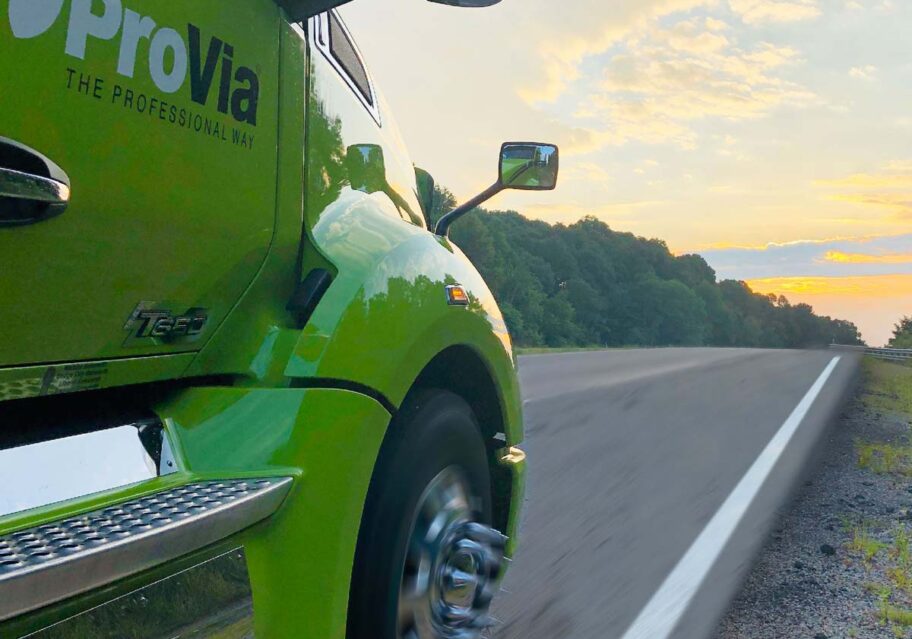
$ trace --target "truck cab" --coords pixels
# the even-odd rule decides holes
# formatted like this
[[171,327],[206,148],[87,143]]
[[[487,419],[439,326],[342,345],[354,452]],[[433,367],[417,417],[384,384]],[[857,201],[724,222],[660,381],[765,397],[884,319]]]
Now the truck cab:
[[[138,0],[7,0],[0,16],[0,84],[6,88],[0,126],[0,487],[0,637],[226,636],[412,639],[480,636],[505,561],[514,551],[524,468],[521,410],[510,337],[494,298],[469,260],[427,217],[431,186],[420,182],[391,112],[333,2],[250,0],[226,8],[213,0],[149,3]],[[558,168],[555,147],[503,148],[510,175],[491,188],[554,188]]]

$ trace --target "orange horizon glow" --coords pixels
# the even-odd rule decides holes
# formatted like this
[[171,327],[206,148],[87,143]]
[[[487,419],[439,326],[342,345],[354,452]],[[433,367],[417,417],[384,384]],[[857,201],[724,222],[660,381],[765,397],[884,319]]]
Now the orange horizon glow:
[[847,264],[907,264],[912,263],[912,253],[904,254],[893,254],[873,255],[861,253],[848,253],[837,251],[828,251],[824,256],[823,260],[827,262]]
[[748,285],[756,292],[764,294],[774,293],[789,296],[789,293],[805,296],[834,296],[856,298],[900,298],[912,295],[912,274],[898,274],[894,275],[804,277],[779,277],[748,280]]
[[912,316],[912,274],[897,275],[849,276],[841,277],[782,277],[751,280],[746,283],[757,293],[783,295],[793,304],[802,303],[810,304],[817,314],[848,320],[856,324],[868,344],[873,346],[886,345],[892,334],[893,325],[905,316]]

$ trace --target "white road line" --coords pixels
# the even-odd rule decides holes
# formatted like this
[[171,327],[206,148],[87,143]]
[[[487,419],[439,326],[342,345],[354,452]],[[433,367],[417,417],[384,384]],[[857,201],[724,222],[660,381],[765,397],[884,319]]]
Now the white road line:
[[715,514],[624,634],[622,639],[667,639],[675,628],[747,510],[841,359],[835,356],[770,441]]

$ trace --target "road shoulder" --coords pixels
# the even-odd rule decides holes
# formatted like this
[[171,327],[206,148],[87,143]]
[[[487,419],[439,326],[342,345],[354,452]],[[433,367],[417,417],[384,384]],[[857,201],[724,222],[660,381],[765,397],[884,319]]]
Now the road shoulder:
[[779,521],[741,591],[718,629],[715,639],[842,638],[909,637],[912,633],[912,560],[910,550],[912,534],[912,448],[910,444],[910,421],[912,417],[912,368],[871,360],[864,361],[862,386],[822,445],[820,465]]

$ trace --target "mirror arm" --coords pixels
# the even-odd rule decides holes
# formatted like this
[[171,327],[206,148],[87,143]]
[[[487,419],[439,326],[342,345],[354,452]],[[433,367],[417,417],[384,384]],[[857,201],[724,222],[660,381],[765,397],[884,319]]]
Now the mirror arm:
[[435,234],[442,237],[446,237],[450,227],[454,222],[467,213],[504,190],[505,188],[499,181],[481,193],[440,218],[435,229]]

